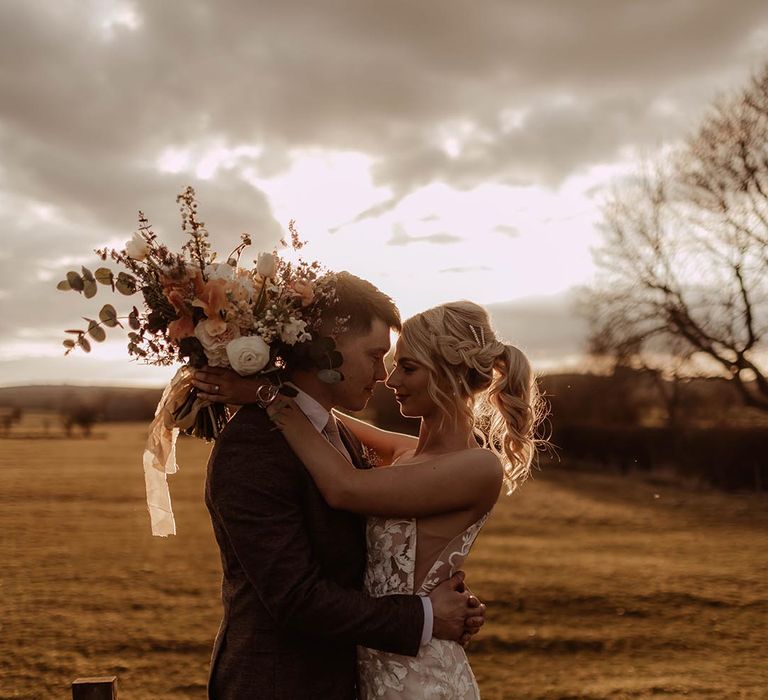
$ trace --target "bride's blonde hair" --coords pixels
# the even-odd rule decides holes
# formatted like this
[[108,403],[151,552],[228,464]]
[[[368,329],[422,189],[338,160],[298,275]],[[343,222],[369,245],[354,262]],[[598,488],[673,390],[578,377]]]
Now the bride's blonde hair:
[[510,494],[529,474],[538,443],[546,442],[537,436],[537,428],[546,414],[545,403],[540,393],[528,359],[517,347],[500,342],[491,328],[487,311],[473,302],[459,301],[438,306],[413,316],[403,323],[401,338],[417,361],[428,370],[428,394],[443,413],[443,421],[456,426],[468,419],[480,443],[498,455],[504,465],[507,490]]

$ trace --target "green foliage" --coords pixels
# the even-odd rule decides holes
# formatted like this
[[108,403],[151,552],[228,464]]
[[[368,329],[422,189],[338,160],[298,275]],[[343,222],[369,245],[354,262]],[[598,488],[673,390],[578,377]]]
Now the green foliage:
[[94,320],[89,320],[88,334],[97,342],[103,342],[106,338],[106,334],[104,330],[99,323]]
[[73,271],[69,271],[66,276],[66,279],[71,289],[76,290],[74,291],[82,292],[84,288],[84,282],[82,278],[78,273]]
[[331,384],[335,384],[341,382],[344,376],[337,370],[333,369],[323,369],[317,372],[318,379],[319,379],[325,383]]
[[124,272],[119,272],[115,285],[116,289],[122,294],[128,296],[136,293],[137,289],[136,278]]
[[134,330],[140,330],[139,312],[135,305],[129,315],[128,320],[129,327]]
[[182,339],[179,343],[179,355],[180,359],[187,359],[190,365],[196,368],[200,368],[207,364],[207,358],[203,347],[200,341],[195,337],[188,337]]
[[115,308],[110,304],[105,304],[99,312],[99,319],[108,327],[114,327],[120,325],[117,319],[117,314]]
[[96,281],[102,284],[110,286],[114,289],[114,277],[112,272],[110,269],[103,267],[97,269],[94,276],[95,276]]

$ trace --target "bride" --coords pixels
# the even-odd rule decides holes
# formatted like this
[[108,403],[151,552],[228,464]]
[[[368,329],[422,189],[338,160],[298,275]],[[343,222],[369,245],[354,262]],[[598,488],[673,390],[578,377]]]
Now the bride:
[[[368,515],[365,587],[369,595],[425,594],[459,569],[488,518],[504,484],[508,494],[527,477],[536,446],[536,429],[542,415],[542,402],[528,360],[519,349],[495,339],[486,310],[474,303],[463,301],[437,306],[405,321],[396,348],[394,366],[385,384],[394,391],[403,415],[422,418],[418,438],[382,430],[341,414],[336,415],[379,460],[383,468],[359,470],[316,430],[292,400],[281,396],[267,408],[270,416],[312,476],[324,498],[331,507]],[[413,658],[361,647],[357,648],[362,699],[431,698],[479,698],[479,691],[462,645],[434,638]]]

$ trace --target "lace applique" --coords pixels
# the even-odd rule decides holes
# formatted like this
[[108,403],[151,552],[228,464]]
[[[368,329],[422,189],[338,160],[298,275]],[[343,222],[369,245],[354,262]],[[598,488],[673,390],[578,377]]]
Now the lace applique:
[[[435,588],[440,582],[453,575],[461,566],[469,553],[476,538],[489,516],[490,511],[473,524],[459,536],[459,542],[454,538],[444,550],[434,563],[421,585],[418,592],[425,595]],[[458,549],[454,548],[458,545]]]
[[391,594],[408,594],[413,592],[416,548],[416,520],[411,520],[370,518],[367,524],[367,564],[364,582],[365,589],[371,596],[378,597]]
[[[457,643],[434,639],[422,646],[417,657],[402,656],[358,646],[358,658],[361,700],[391,700],[407,698],[431,698],[447,700],[479,700],[479,691],[463,648]],[[369,518],[367,526],[368,559],[365,580],[365,591],[376,597],[393,594],[413,594],[415,585],[414,579],[417,539],[417,524],[415,519],[395,519]],[[488,518],[488,513],[462,533],[451,540],[434,563],[419,590],[425,595],[442,580],[450,576],[461,566],[480,530]]]

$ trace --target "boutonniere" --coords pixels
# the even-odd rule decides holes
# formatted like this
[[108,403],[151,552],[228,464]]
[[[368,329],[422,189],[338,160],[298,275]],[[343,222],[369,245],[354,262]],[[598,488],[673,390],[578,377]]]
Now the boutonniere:
[[362,445],[362,466],[365,468],[374,468],[382,466],[382,460],[378,453],[373,449],[366,445]]

